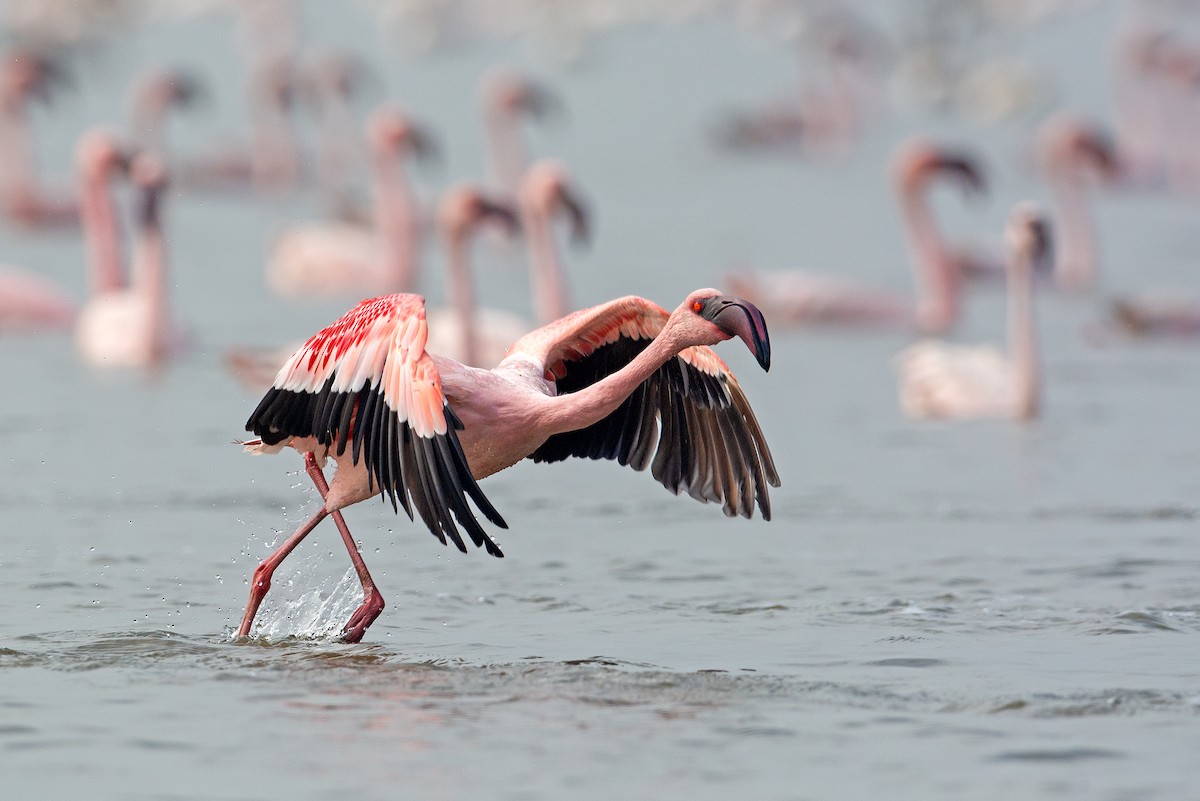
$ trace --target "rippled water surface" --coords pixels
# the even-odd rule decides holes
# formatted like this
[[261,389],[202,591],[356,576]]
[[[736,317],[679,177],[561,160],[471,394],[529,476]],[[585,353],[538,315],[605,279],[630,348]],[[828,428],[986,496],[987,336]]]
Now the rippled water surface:
[[[776,331],[772,372],[763,375],[735,342],[721,348],[757,409],[783,476],[772,523],[733,521],[612,464],[518,465],[483,484],[508,521],[503,561],[441,548],[425,531],[370,501],[346,513],[389,606],[359,646],[332,640],[358,599],[335,528],[322,526],[279,570],[255,642],[233,643],[252,569],[317,503],[294,453],[251,460],[233,443],[256,399],[224,375],[220,355],[229,344],[290,342],[334,318],[353,298],[292,305],[269,297],[262,283],[262,250],[271,230],[317,213],[308,195],[274,202],[175,194],[168,200],[175,303],[195,342],[189,355],[154,378],[81,369],[68,338],[0,339],[6,389],[0,415],[6,453],[0,465],[0,764],[7,798],[203,799],[974,798],[1179,799],[1200,793],[1200,612],[1198,531],[1200,355],[1188,344],[1087,343],[1099,303],[1046,294],[1038,305],[1044,342],[1045,414],[1037,423],[913,424],[898,414],[891,356],[907,342],[903,335]],[[701,134],[715,109],[782,90],[794,75],[791,59],[719,24],[699,24],[672,31],[634,30],[604,39],[590,58],[555,79],[571,115],[534,145],[568,160],[599,214],[594,249],[569,255],[581,304],[635,292],[671,305],[736,261],[835,269],[900,288],[908,286],[897,219],[881,174],[889,149],[907,133],[929,129],[971,141],[993,159],[994,197],[964,209],[953,194],[937,200],[967,236],[994,240],[1011,202],[1046,192],[1018,163],[1024,125],[988,129],[901,113],[879,123],[848,162],[836,168],[715,155]],[[310,39],[358,44],[376,60],[388,90],[442,131],[446,164],[419,178],[427,191],[481,171],[474,82],[485,65],[501,59],[545,72],[545,62],[514,44],[465,48],[419,60],[396,57],[360,16],[311,12]],[[120,120],[122,86],[137,64],[179,59],[210,75],[218,98],[238,91],[227,24],[205,18],[185,28],[163,22],[96,57],[77,97],[38,115],[46,166],[65,184],[72,137],[91,119]],[[1098,199],[1108,287],[1175,285],[1198,293],[1196,201],[1130,194]],[[1080,108],[1106,112],[1105,52],[1114,15],[1103,6],[1062,23],[1050,22],[1023,42]],[[79,240],[0,232],[3,259],[41,269],[83,293]],[[986,288],[971,298],[963,340],[1003,337],[1002,296]],[[483,292],[498,305],[523,303],[519,268],[484,254]],[[193,122],[212,133],[239,124],[228,96]],[[180,126],[178,148],[199,147],[202,134]]]

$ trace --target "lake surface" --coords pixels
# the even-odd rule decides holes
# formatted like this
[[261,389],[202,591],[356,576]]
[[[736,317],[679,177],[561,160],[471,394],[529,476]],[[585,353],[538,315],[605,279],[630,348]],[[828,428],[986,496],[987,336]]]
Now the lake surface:
[[[85,370],[66,335],[0,339],[6,391],[0,417],[6,445],[0,475],[0,765],[6,797],[123,799],[564,798],[811,799],[1179,799],[1200,794],[1200,592],[1198,588],[1200,352],[1190,343],[1089,342],[1106,291],[1162,284],[1199,297],[1197,200],[1145,193],[1098,197],[1105,291],[1076,299],[1045,292],[1038,303],[1046,386],[1044,415],[1034,423],[918,424],[899,415],[892,356],[909,341],[905,334],[775,330],[772,370],[764,375],[737,342],[720,347],[758,412],[782,475],[771,522],[726,520],[718,509],[671,496],[649,477],[607,463],[521,464],[482,484],[507,521],[503,561],[443,548],[422,528],[369,501],[345,515],[389,605],[359,646],[333,640],[359,597],[335,528],[325,523],[278,571],[253,643],[234,643],[253,567],[317,505],[295,453],[252,459],[233,443],[257,400],[223,372],[227,346],[292,342],[337,317],[356,297],[293,304],[269,296],[262,279],[263,253],[273,231],[320,213],[315,194],[264,200],[173,192],[167,208],[174,304],[194,340],[190,352],[157,376]],[[992,128],[903,109],[876,121],[845,163],[821,167],[785,157],[735,157],[712,150],[703,133],[718,110],[784,93],[796,75],[788,51],[720,22],[631,29],[600,39],[580,62],[558,72],[539,50],[514,41],[404,57],[357,5],[342,14],[311,4],[305,39],[359,47],[380,71],[379,96],[400,100],[442,134],[444,166],[418,175],[424,193],[483,172],[475,83],[489,63],[514,63],[546,77],[563,96],[568,118],[535,134],[534,150],[564,158],[598,214],[592,250],[567,253],[580,305],[636,292],[670,306],[735,263],[824,268],[904,290],[909,282],[898,219],[883,174],[890,149],[908,134],[927,131],[969,143],[991,159],[992,199],[964,206],[952,192],[935,198],[961,238],[996,242],[1011,203],[1048,192],[1020,161],[1030,118]],[[124,86],[140,65],[175,61],[194,66],[212,82],[213,103],[172,134],[181,153],[238,128],[240,72],[228,19],[157,20],[83,59],[78,94],[37,115],[44,166],[66,186],[73,138],[93,120],[121,121]],[[1058,97],[1087,112],[1107,114],[1111,6],[1050,19],[1012,45],[1048,71]],[[42,270],[83,296],[80,239],[0,231],[0,260]],[[493,305],[528,309],[520,258],[480,251],[482,295]],[[1003,293],[974,291],[958,339],[1003,341]],[[429,248],[430,304],[441,303],[437,254]]]

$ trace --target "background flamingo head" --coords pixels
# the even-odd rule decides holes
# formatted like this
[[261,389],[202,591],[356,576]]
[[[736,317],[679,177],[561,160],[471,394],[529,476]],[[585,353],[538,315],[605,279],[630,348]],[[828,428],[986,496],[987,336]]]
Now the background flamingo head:
[[527,114],[537,119],[542,119],[562,113],[564,106],[556,94],[544,85],[517,73],[506,70],[498,70],[489,74],[484,80],[483,89],[484,106],[492,113],[500,113],[512,116]]
[[81,174],[90,180],[106,180],[113,172],[129,170],[130,162],[130,155],[111,131],[103,128],[95,128],[84,133],[78,141],[76,148],[76,164]]
[[525,208],[547,218],[561,212],[566,214],[571,224],[571,241],[576,244],[586,244],[590,238],[590,215],[574,186],[566,169],[561,163],[553,160],[542,160],[531,166],[526,172],[520,188],[520,202]]
[[396,155],[405,150],[410,150],[419,160],[438,160],[440,156],[440,148],[434,135],[424,126],[412,120],[406,112],[396,106],[384,105],[374,110],[367,121],[367,134],[373,149],[379,154]]
[[1018,204],[1011,213],[1005,231],[1006,244],[1014,254],[1018,256],[1017,262],[1031,265],[1037,272],[1050,272],[1053,264],[1053,245],[1050,227],[1046,215],[1037,204],[1028,201]]
[[922,191],[935,176],[944,176],[956,182],[967,195],[979,195],[986,192],[986,182],[978,159],[966,152],[941,146],[931,140],[921,138],[907,141],[896,150],[892,160],[893,181],[901,192]]
[[55,90],[62,87],[70,87],[73,83],[71,76],[61,59],[47,54],[24,49],[18,49],[7,54],[3,61],[3,66],[0,70],[0,90],[6,99],[23,102],[33,98],[49,104]]
[[764,370],[769,370],[771,354],[769,335],[764,317],[758,308],[747,300],[721,293],[715,289],[707,288],[694,291],[685,300],[673,316],[681,321],[687,336],[693,338],[692,344],[709,345],[736,337],[741,338]]
[[482,224],[489,221],[498,223],[503,226],[508,234],[516,235],[520,229],[518,218],[514,211],[506,205],[492,199],[476,186],[464,183],[451,188],[444,193],[438,208],[438,219],[445,236],[450,239],[462,239]]

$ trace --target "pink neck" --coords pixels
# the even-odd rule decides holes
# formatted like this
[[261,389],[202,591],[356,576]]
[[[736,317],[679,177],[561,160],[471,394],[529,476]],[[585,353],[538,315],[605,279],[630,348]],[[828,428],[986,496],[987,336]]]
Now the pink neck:
[[528,236],[534,311],[539,326],[548,324],[565,316],[569,310],[568,294],[565,275],[562,266],[550,218],[540,210],[531,207],[526,209],[525,220]]
[[678,338],[673,318],[668,320],[661,332],[647,347],[622,369],[577,392],[558,396],[550,403],[542,423],[549,435],[580,429],[600,421],[616,410],[627,397],[669,359],[674,357],[689,345]]
[[155,225],[142,230],[135,241],[132,260],[130,290],[144,297],[149,313],[150,324],[149,330],[154,338],[151,349],[157,358],[165,354],[169,324],[169,314],[167,295],[165,247],[161,230]]
[[928,204],[923,186],[906,186],[900,189],[900,204],[916,288],[916,311],[918,327],[929,333],[940,333],[950,328],[957,319],[959,308],[960,277],[957,266],[943,241]]
[[488,110],[485,121],[487,136],[488,173],[491,184],[495,189],[509,195],[515,194],[526,159],[520,128],[520,121],[516,114],[508,110],[496,108]]
[[467,237],[465,232],[448,233],[446,244],[449,285],[448,289],[453,307],[459,322],[462,345],[461,359],[465,364],[475,367],[480,365],[473,284],[470,272]]
[[1084,188],[1078,180],[1068,175],[1057,175],[1053,181],[1053,190],[1058,206],[1057,245],[1054,270],[1056,283],[1064,290],[1085,290],[1095,282],[1097,258],[1093,220],[1088,206]]
[[399,153],[376,153],[373,160],[373,185],[375,220],[378,234],[382,243],[390,285],[393,292],[413,292],[416,287],[417,248],[419,237],[413,199]]
[[0,149],[5,155],[2,161],[3,177],[3,191],[7,194],[22,194],[36,189],[37,182],[28,121],[23,105],[10,106],[6,106],[0,113]]
[[1039,397],[1039,378],[1035,324],[1033,317],[1033,284],[1032,265],[1026,255],[1019,253],[1010,254],[1007,275],[1009,353],[1013,369],[1015,412],[1020,419],[1029,419],[1036,415]]
[[80,213],[85,243],[90,291],[94,295],[121,289],[124,285],[119,229],[110,186],[110,176],[108,171],[98,171],[94,174],[86,174],[82,179]]

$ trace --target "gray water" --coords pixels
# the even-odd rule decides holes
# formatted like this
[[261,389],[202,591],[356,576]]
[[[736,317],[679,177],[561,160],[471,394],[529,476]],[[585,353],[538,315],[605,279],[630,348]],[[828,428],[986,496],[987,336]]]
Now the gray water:
[[[80,366],[68,337],[0,339],[6,391],[0,418],[7,453],[0,466],[0,766],[5,798],[202,799],[974,798],[1174,799],[1200,796],[1200,638],[1197,548],[1200,355],[1190,344],[1089,343],[1083,333],[1100,315],[1097,298],[1040,297],[1046,381],[1044,416],[1034,423],[917,424],[900,417],[890,359],[908,341],[903,335],[775,331],[773,370],[764,375],[736,342],[721,347],[757,410],[783,476],[772,522],[731,520],[610,463],[520,464],[483,484],[509,523],[503,561],[442,548],[420,527],[369,501],[346,513],[389,606],[358,646],[333,640],[358,598],[336,530],[323,526],[277,572],[256,642],[234,643],[251,571],[317,504],[295,454],[250,459],[233,443],[256,399],[224,374],[220,356],[228,345],[290,342],[337,317],[354,297],[291,305],[268,295],[261,280],[264,243],[282,225],[316,216],[320,203],[308,194],[271,202],[174,193],[168,219],[176,310],[193,335],[193,349],[158,376],[95,373]],[[309,8],[309,40],[354,43],[375,61],[388,90],[442,133],[446,165],[421,177],[425,193],[482,171],[474,82],[487,64],[507,61],[551,77],[570,110],[569,120],[536,135],[536,150],[566,159],[598,212],[594,249],[569,255],[579,304],[637,292],[669,306],[734,263],[820,267],[903,289],[909,283],[883,167],[892,145],[918,130],[969,141],[992,158],[993,198],[964,208],[952,193],[936,200],[965,238],[994,242],[1011,203],[1046,191],[1018,162],[1028,119],[993,128],[901,111],[876,124],[847,163],[834,167],[715,154],[702,137],[715,109],[784,91],[795,74],[788,53],[718,22],[624,31],[602,39],[580,64],[555,73],[538,50],[507,41],[406,58],[377,35],[360,9],[334,14]],[[47,172],[65,185],[73,136],[91,120],[120,121],[122,87],[139,65],[173,60],[198,66],[214,83],[214,105],[174,133],[180,152],[238,126],[236,58],[226,19],[157,22],[90,56],[78,96],[37,117]],[[1194,263],[1200,244],[1196,201],[1146,194],[1098,198],[1107,289],[1165,285],[1200,294]],[[1104,114],[1110,7],[1049,21],[1012,45],[1043,65],[1072,106]],[[83,295],[79,239],[0,232],[3,260],[43,270]],[[484,254],[481,281],[490,303],[526,309],[519,260]],[[1003,297],[986,288],[972,296],[961,340],[1002,339]],[[431,304],[441,299],[430,252]]]

